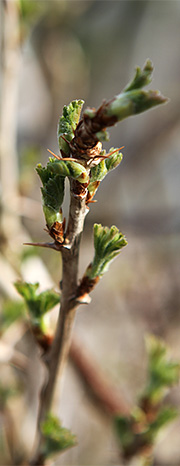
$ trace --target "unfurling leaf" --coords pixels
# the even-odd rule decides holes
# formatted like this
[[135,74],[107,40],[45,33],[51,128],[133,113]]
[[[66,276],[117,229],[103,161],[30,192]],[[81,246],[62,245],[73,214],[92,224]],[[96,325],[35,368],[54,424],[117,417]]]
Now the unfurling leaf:
[[78,181],[83,184],[89,182],[89,177],[87,172],[85,168],[80,164],[73,161],[59,160],[50,158],[48,163],[46,167],[44,167],[40,164],[37,165],[36,170],[44,186],[41,188],[43,200],[43,209],[47,225],[50,230],[57,221],[62,226],[63,220],[61,207],[63,202],[64,194],[64,181],[66,176],[73,179]]
[[134,90],[127,92],[121,93],[115,97],[107,109],[107,115],[110,117],[115,116],[118,122],[130,116],[141,113],[153,107],[166,102],[167,99],[161,95],[162,94],[158,91],[151,90],[147,91],[140,90],[136,89],[138,90]]
[[50,157],[50,160],[47,165],[47,168],[51,174],[58,174],[62,177],[68,177],[78,181],[81,183],[85,183],[85,184],[89,181],[89,177],[86,169],[81,164],[74,161],[68,160],[63,160],[51,159]]
[[97,277],[102,276],[107,269],[109,264],[120,252],[123,247],[127,245],[126,237],[119,231],[117,227],[113,226],[110,228],[104,227],[100,224],[94,224],[94,246],[95,252],[94,257],[92,262],[86,271],[85,275],[89,277],[89,279],[93,279]]
[[64,194],[64,178],[58,174],[53,173],[48,167],[43,167],[39,163],[36,170],[43,184],[43,186],[41,189],[43,201],[43,209],[46,221],[47,227],[51,228],[55,222],[59,222],[61,224],[63,220],[61,210],[61,206],[63,202]]
[[[90,195],[91,200],[92,199],[96,192],[99,186],[99,182],[102,181],[109,171],[115,168],[121,163],[123,156],[121,152],[119,152],[119,148],[115,149],[112,147],[110,150],[109,156],[101,161],[100,163],[92,168],[91,167],[90,178],[90,182],[88,186],[88,190]],[[101,155],[105,156],[106,152],[107,151],[102,151]]]
[[43,449],[43,453],[46,458],[54,454],[65,450],[77,444],[76,437],[67,429],[61,426],[59,419],[51,414],[49,414],[46,419],[41,425],[41,431],[43,435],[44,439]]
[[99,113],[101,116],[101,129],[96,133],[97,139],[102,140],[104,132],[104,128],[111,126],[124,119],[128,117],[145,111],[153,107],[163,103],[167,102],[168,99],[162,95],[159,91],[154,90],[150,90],[146,91],[142,90],[143,87],[150,83],[153,70],[153,66],[151,61],[147,60],[142,70],[140,67],[137,67],[135,76],[131,82],[125,87],[123,91],[108,102],[104,102],[100,108],[96,111],[95,109],[87,109],[84,113],[86,117],[90,119],[91,125],[93,120],[99,122]]
[[179,379],[180,375],[180,363],[171,360],[169,357],[167,348],[163,341],[156,337],[152,335],[148,335],[146,338],[146,345],[149,359],[148,368],[148,381],[147,385],[144,390],[144,396],[149,399],[153,402],[159,402],[163,397],[168,388],[177,383]]
[[149,441],[154,442],[160,430],[175,419],[178,415],[178,411],[172,406],[163,406],[159,411],[155,420],[149,424],[146,435]]
[[48,290],[38,293],[39,283],[31,284],[33,283],[21,282],[20,281],[15,283],[15,286],[20,295],[23,297],[27,306],[31,319],[33,325],[39,325],[40,327],[44,325],[43,318],[44,314],[53,308],[57,304],[59,303],[60,299],[59,294],[52,290]]
[[173,406],[169,406],[164,402],[164,397],[170,387],[178,382],[179,378],[180,366],[177,362],[170,361],[167,353],[167,349],[163,341],[151,335],[146,338],[146,345],[149,359],[148,372],[148,384],[138,401],[138,405],[134,407],[131,413],[128,417],[124,416],[116,416],[114,420],[116,432],[123,452],[123,458],[131,458],[136,455],[142,456],[144,459],[152,457],[152,449],[158,435],[168,423],[174,420],[178,416],[178,411]]
[[134,433],[132,430],[132,423],[131,418],[130,418],[123,416],[116,416],[114,419],[114,423],[116,432],[122,448],[125,451],[133,444],[134,440]]
[[82,100],[74,100],[68,105],[63,107],[63,114],[60,118],[59,120],[57,133],[59,146],[60,149],[67,157],[70,153],[70,149],[68,144],[63,138],[70,142],[74,136],[74,131],[79,121],[80,115],[84,101]]
[[153,69],[153,65],[150,59],[147,59],[147,60],[142,70],[140,69],[142,68],[138,67],[137,66],[135,75],[132,81],[124,88],[123,92],[127,92],[141,88],[147,85],[151,82],[152,78]]

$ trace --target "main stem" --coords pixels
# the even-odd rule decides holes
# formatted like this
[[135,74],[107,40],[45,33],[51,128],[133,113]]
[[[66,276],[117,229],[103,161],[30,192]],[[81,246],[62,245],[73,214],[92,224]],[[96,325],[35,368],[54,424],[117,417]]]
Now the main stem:
[[44,360],[47,370],[47,378],[41,391],[40,400],[40,405],[38,419],[38,444],[34,455],[29,464],[35,466],[44,464],[45,460],[43,452],[43,438],[40,427],[51,407],[57,375],[61,376],[69,351],[71,339],[71,333],[76,311],[78,304],[76,299],[76,295],[78,283],[78,272],[79,252],[80,240],[83,229],[85,216],[87,212],[85,202],[85,198],[81,199],[79,196],[74,196],[72,182],[71,187],[71,200],[69,216],[69,220],[66,237],[67,246],[62,247],[63,278],[62,283],[61,306],[57,325],[56,332],[52,346],[50,350],[45,356]]

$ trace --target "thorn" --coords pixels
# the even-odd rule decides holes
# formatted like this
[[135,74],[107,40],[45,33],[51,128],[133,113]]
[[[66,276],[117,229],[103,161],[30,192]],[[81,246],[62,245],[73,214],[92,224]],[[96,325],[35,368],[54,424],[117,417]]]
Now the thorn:
[[78,160],[74,158],[68,157],[67,158],[63,157],[63,158],[59,156],[58,156],[53,152],[51,150],[47,149],[47,151],[53,155],[56,159],[61,160],[68,160],[78,162]]
[[108,154],[103,156],[104,155],[100,156],[102,155],[98,156],[95,156],[103,159],[105,159],[112,155],[116,152],[119,151],[125,147],[126,146],[122,146],[122,147],[116,149]]
[[48,149],[46,150],[53,155],[56,159],[61,160],[61,157],[57,156],[55,153]]
[[53,249],[57,251],[60,251],[62,245],[58,244],[58,246],[55,242],[53,243],[38,243],[40,242],[35,243],[27,242],[28,243],[23,243],[23,245],[27,245],[31,246],[42,247]]
[[78,159],[77,159],[70,157],[66,157],[68,158],[63,158],[60,160],[67,160],[74,161],[78,163],[79,163]]

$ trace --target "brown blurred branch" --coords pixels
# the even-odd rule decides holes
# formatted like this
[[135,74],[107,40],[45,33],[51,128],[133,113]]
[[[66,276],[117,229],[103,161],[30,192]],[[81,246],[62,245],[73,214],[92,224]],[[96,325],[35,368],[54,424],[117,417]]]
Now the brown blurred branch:
[[101,369],[88,351],[84,346],[78,339],[77,337],[73,336],[70,349],[70,357],[77,370],[85,384],[86,387],[93,398],[107,414],[112,415],[122,414],[123,415],[129,415],[131,410],[130,406],[127,402],[125,398],[107,379],[102,373]]

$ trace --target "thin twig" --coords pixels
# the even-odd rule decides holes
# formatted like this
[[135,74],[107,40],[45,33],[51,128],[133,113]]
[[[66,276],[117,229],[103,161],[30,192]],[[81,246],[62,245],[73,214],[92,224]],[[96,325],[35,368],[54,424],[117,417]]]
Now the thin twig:
[[81,234],[83,230],[85,216],[87,212],[85,202],[85,198],[81,199],[80,197],[74,196],[73,187],[73,182],[71,188],[71,199],[69,221],[68,227],[67,229],[68,247],[62,247],[63,279],[60,311],[54,340],[50,351],[45,355],[44,360],[47,370],[47,375],[46,380],[41,392],[39,413],[38,418],[38,444],[34,455],[30,462],[31,465],[44,464],[45,459],[42,453],[43,437],[41,433],[41,423],[45,418],[51,406],[57,374],[61,374],[65,364],[69,350],[71,339],[71,333],[74,321],[77,306],[76,295],[77,290],[79,249]]

